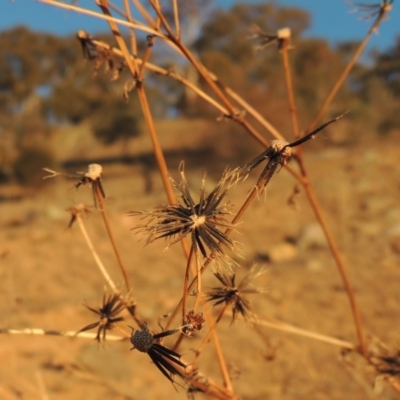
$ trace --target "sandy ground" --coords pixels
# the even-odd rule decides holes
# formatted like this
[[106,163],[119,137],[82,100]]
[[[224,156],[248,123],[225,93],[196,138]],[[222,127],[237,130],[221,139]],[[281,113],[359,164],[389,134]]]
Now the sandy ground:
[[[347,148],[332,146],[306,153],[306,164],[326,218],[340,249],[355,291],[369,340],[379,340],[399,350],[400,270],[400,170],[397,141],[394,137]],[[100,306],[105,284],[77,226],[68,229],[69,215],[64,209],[81,202],[92,203],[90,190],[85,187],[74,190],[74,182],[59,179],[49,180],[42,191],[19,202],[0,203],[0,328],[37,328],[57,330],[78,330],[96,320],[96,316],[82,306],[85,302],[94,308]],[[302,189],[295,199],[295,207],[287,204],[296,184],[290,174],[282,169],[273,179],[266,194],[252,204],[234,236],[243,246],[243,259],[237,273],[239,280],[255,262],[267,269],[255,284],[268,292],[264,295],[249,295],[254,310],[261,319],[276,318],[302,328],[353,342],[356,337],[348,300],[335,264],[315,225],[315,220]],[[172,387],[145,355],[131,350],[129,342],[98,344],[90,339],[0,334],[0,399],[186,399],[185,389]],[[227,317],[218,328],[219,338],[232,376],[235,392],[244,399],[396,399],[396,395],[382,379],[373,379],[372,370],[358,357],[352,354],[346,362],[338,347],[267,328],[255,329],[239,321],[232,325]],[[113,231],[129,275],[140,315],[156,330],[159,316],[171,312],[181,295],[185,264],[180,245],[175,245],[165,254],[163,241],[146,246],[131,230],[139,221],[126,215],[128,210],[149,209],[164,202],[165,198],[156,170],[149,174],[153,184],[152,193],[145,193],[146,184],[141,167],[111,165],[105,168],[104,185],[108,196],[107,207]],[[93,209],[84,222],[98,253],[115,281],[122,285],[122,280],[98,210]],[[209,345],[200,363],[200,369],[209,377],[222,382],[213,347]],[[246,181],[231,190],[227,198],[237,210],[257,177],[255,173]],[[204,170],[190,168],[190,159],[186,159],[187,177],[196,196]],[[180,351],[189,363],[204,332],[196,338],[185,341]],[[204,278],[204,287],[217,286],[217,281],[208,273]],[[119,326],[127,331],[133,322],[128,319]],[[206,183],[211,190],[215,182],[211,177]]]

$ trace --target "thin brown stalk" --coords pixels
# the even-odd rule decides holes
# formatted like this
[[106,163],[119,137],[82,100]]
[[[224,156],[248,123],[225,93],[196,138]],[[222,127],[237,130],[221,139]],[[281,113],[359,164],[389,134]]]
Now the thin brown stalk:
[[[176,204],[177,202],[171,182],[169,178],[169,173],[163,152],[155,128],[154,122],[148,102],[147,96],[142,82],[137,82],[137,91],[139,99],[153,147],[153,150],[167,197],[170,204]],[[111,20],[108,20],[110,27],[116,39],[124,58],[133,77],[138,79],[138,69],[137,64],[134,59],[130,56],[128,50],[115,22]],[[99,0],[102,11],[108,16],[110,13],[107,7],[107,0]],[[189,254],[189,249],[186,240],[182,240],[182,246],[187,258]]]
[[169,39],[179,48],[182,53],[186,58],[196,69],[207,83],[222,103],[229,111],[229,116],[233,117],[237,114],[232,105],[226,98],[222,92],[219,88],[209,76],[208,72],[203,66],[192,54],[186,47],[179,38],[176,37],[169,25],[166,19],[162,13],[159,7],[155,4],[154,0],[148,0],[154,9],[160,19],[162,24],[167,32]]
[[175,34],[176,36],[180,41],[181,37],[181,32],[179,14],[179,10],[177,0],[173,0],[173,9],[175,28]]
[[130,285],[128,276],[119,251],[116,244],[111,228],[109,223],[107,214],[104,205],[103,195],[102,194],[99,185],[95,185],[95,193],[99,206],[105,227],[115,255],[121,272],[123,276],[125,284],[127,291],[131,290],[130,289]]
[[[303,163],[300,150],[297,155],[296,160],[298,161],[302,174],[302,179],[301,181],[306,190],[307,195],[315,215],[323,230],[329,244],[333,256],[337,265],[349,299],[356,327],[358,338],[362,352],[365,356],[367,351],[363,330],[361,318],[355,298],[353,290],[346,272],[344,263],[339,250],[329,229],[323,217],[321,209],[308,179],[308,175]],[[287,41],[285,40],[282,45],[281,50],[287,86],[290,113],[291,115],[293,132],[295,139],[299,139],[300,135],[296,110],[293,87],[291,77],[289,60],[288,55]],[[314,129],[315,125],[311,128]]]
[[[212,320],[211,316],[210,315],[208,321],[209,329],[207,333],[203,339],[200,345],[196,350],[196,356],[193,362],[194,365],[197,365],[202,352],[209,341],[212,334],[212,331],[215,330],[217,325],[225,313],[229,306],[230,305],[227,302],[221,310],[216,319],[212,322]],[[205,302],[202,304],[206,304]]]
[[187,259],[187,263],[186,268],[184,279],[183,289],[182,302],[182,325],[184,325],[184,323],[186,316],[186,301],[189,293],[188,292],[188,288],[189,274],[192,262],[194,252],[194,248],[192,245]]
[[[134,30],[131,26],[129,29],[130,36],[131,48],[132,55],[136,56],[138,52],[137,49],[137,44],[136,35]],[[132,23],[133,21],[130,7],[129,0],[124,0],[124,2],[125,16],[128,21]]]
[[[149,62],[146,62],[146,68],[160,75],[172,78],[181,83],[187,87],[192,90],[200,97],[201,97],[219,111],[223,115],[228,115],[228,110],[222,106],[220,104],[198,87],[178,74],[174,71],[165,69]],[[112,51],[115,56],[122,58],[124,58],[123,53],[119,49],[112,47],[110,49],[110,45],[99,40],[93,39],[92,43],[99,47]],[[139,58],[135,58],[138,65],[142,65],[143,61]]]
[[[111,30],[122,53],[129,69],[134,79],[137,80],[138,78],[139,70],[134,58],[130,56],[129,51],[121,34],[120,34],[118,26],[114,20],[108,20],[109,25]],[[97,3],[103,12],[104,15],[111,17],[111,14],[108,7],[108,0],[98,0],[98,3]]]
[[141,3],[139,0],[132,0],[132,1],[136,8],[145,20],[149,26],[154,26],[155,23],[151,16],[146,9]]
[[[223,88],[226,93],[247,113],[255,119],[275,138],[280,140],[284,139],[282,134],[264,117],[257,111],[239,95],[230,88],[226,86],[219,83]],[[257,134],[256,140],[258,140],[260,144],[267,148],[269,144],[261,135],[261,139],[259,139]]]
[[[85,14],[93,16],[97,18],[104,19],[111,23],[117,23],[126,26],[135,28],[154,35],[164,40],[167,44],[174,45],[173,47],[186,57],[195,67],[223,104],[225,108],[217,107],[223,111],[223,115],[227,116],[238,122],[259,142],[266,146],[266,141],[260,133],[247,121],[240,114],[227,99],[211,77],[209,71],[201,64],[197,60],[181,42],[175,38],[172,29],[168,40],[165,36],[156,30],[148,28],[147,26],[129,22],[106,15],[102,15],[82,8],[62,3],[52,0],[38,0],[41,2]],[[245,109],[257,119],[270,131],[272,135],[278,138],[282,137],[276,129],[241,98],[241,104],[245,106]],[[202,97],[205,98],[210,97],[203,94]],[[216,102],[212,100],[212,104],[216,106]],[[231,95],[235,95],[233,91],[230,91]],[[199,94],[202,91],[196,90]],[[165,24],[169,24],[164,19]],[[193,85],[190,86],[193,90]]]
[[211,333],[215,349],[220,367],[226,389],[231,392],[233,392],[233,388],[228,369],[222,351],[218,336],[215,329],[216,325],[221,317],[222,317],[225,311],[226,307],[224,307],[220,314],[220,318],[214,323],[207,303],[205,301],[203,304],[205,316],[208,324],[210,327],[209,333]]
[[114,293],[119,294],[119,290],[108,273],[101,260],[94,248],[93,244],[87,232],[82,219],[79,213],[76,213],[75,217],[79,227],[85,240],[90,251],[98,267],[106,282]]
[[292,128],[294,139],[296,140],[300,138],[300,134],[297,113],[297,107],[296,107],[294,91],[289,59],[289,43],[288,39],[284,39],[281,41],[280,52],[281,56],[285,75],[285,79],[287,90],[289,107],[289,111],[291,118]]
[[[147,39],[148,43],[147,44],[146,49],[143,55],[141,65],[140,63],[140,68],[139,72],[138,79],[139,82],[143,82],[143,78],[144,72],[146,68],[146,65],[150,57],[154,44],[156,36],[151,36],[149,35]],[[157,24],[159,24],[159,19],[157,19]]]
[[398,377],[393,376],[389,376],[386,378],[389,383],[396,392],[400,395],[400,382]]
[[296,327],[287,323],[270,318],[267,320],[262,320],[258,318],[253,317],[249,317],[246,321],[256,325],[263,326],[285,332],[308,338],[329,344],[340,347],[344,349],[352,350],[356,350],[356,345],[350,342],[344,341],[343,340],[328,336]]
[[[309,181],[307,172],[304,166],[300,151],[297,155],[296,158],[300,168],[302,177],[301,182],[306,191],[309,201],[318,221],[322,228],[329,244],[330,249],[337,265],[349,299],[357,332],[358,339],[362,353],[366,355],[367,350],[363,330],[361,318],[355,298],[353,290],[346,272],[344,263],[339,250],[322,214],[322,211],[315,196],[311,185]],[[282,40],[280,51],[281,52],[287,87],[290,114],[291,116],[293,133],[296,140],[300,137],[293,87],[291,76],[288,52],[288,40]],[[315,125],[308,129],[314,129]]]
[[39,2],[50,5],[80,13],[80,14],[84,14],[92,16],[96,18],[105,20],[108,22],[113,22],[123,26],[130,27],[155,35],[166,40],[166,36],[147,26],[138,23],[134,23],[124,20],[107,15],[105,15],[80,7],[65,3],[60,2],[55,0],[38,0]]
[[[233,219],[231,223],[233,225],[237,224],[242,217],[245,212],[252,201],[259,192],[262,187],[267,183],[273,174],[265,176],[256,186],[254,186],[241,207]],[[183,300],[182,298],[172,313],[167,324],[167,328],[171,325],[173,320],[177,314],[182,304]],[[216,255],[211,254],[205,262],[199,274],[203,274]],[[193,287],[197,280],[200,276],[198,275],[193,278],[187,290],[190,291]],[[230,235],[234,228],[227,228],[224,233],[227,235]]]
[[[26,335],[41,336],[45,335],[52,336],[77,337],[91,339],[96,339],[97,333],[93,332],[88,332],[66,331],[46,330],[38,328],[24,328],[20,329],[6,328],[0,328],[0,334],[21,335]],[[107,340],[116,341],[122,341],[127,339],[127,337],[123,337],[110,335],[107,335]]]
[[[143,85],[139,84],[137,88],[138,95],[142,109],[152,142],[154,154],[157,162],[161,177],[168,200],[172,204],[176,204],[176,200],[172,186],[169,177],[168,169],[166,163],[163,152],[156,133],[154,122]],[[134,60],[130,55],[122,37],[115,22],[111,20],[109,20],[110,27],[115,37],[132,75],[134,79],[138,77],[138,69]],[[106,0],[99,0],[101,9],[106,15],[110,14],[108,9]]]
[[347,77],[367,45],[372,35],[378,28],[381,22],[385,19],[387,14],[391,8],[389,7],[383,10],[377,17],[366,35],[356,50],[353,56],[336,82],[330,93],[328,95],[321,106],[315,117],[308,127],[306,131],[312,131],[317,125],[326,110],[331,103]]
[[[338,247],[323,215],[321,208],[315,195],[313,189],[308,180],[305,180],[303,184],[309,201],[316,217],[323,230],[332,254],[336,263],[348,297],[350,304],[354,320],[361,353],[365,356],[367,356],[368,352],[361,316],[355,297],[353,289],[347,274],[345,265]],[[306,177],[305,173],[303,176]]]
[[[80,212],[74,213],[74,217],[77,222],[82,234],[91,253],[98,267],[106,282],[113,292],[120,297],[120,301],[124,303],[128,312],[129,312],[138,325],[142,326],[143,323],[139,316],[137,315],[135,307],[128,303],[121,293],[112,279],[108,273],[100,258],[95,250],[92,242],[87,232],[81,216]],[[101,209],[103,203],[102,199],[98,199],[100,208]],[[99,190],[101,189],[95,188]]]

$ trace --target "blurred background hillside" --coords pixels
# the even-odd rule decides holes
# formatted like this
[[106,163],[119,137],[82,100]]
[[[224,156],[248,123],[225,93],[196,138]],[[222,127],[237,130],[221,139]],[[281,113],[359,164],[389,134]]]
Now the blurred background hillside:
[[[84,60],[81,46],[75,35],[61,36],[32,30],[23,26],[17,26],[0,32],[0,185],[8,184],[37,187],[41,181],[42,165],[76,169],[99,157],[105,162],[120,162],[140,164],[146,168],[152,166],[153,161],[149,141],[141,136],[143,132],[141,114],[134,91],[125,100],[123,94],[130,78],[116,60],[111,63]],[[308,37],[306,33],[311,24],[311,15],[301,8],[279,6],[277,2],[261,4],[237,4],[228,9],[211,7],[209,0],[184,5],[182,26],[185,43],[198,54],[201,60],[224,84],[237,92],[282,132],[290,132],[283,75],[279,54],[270,48],[255,52],[255,43],[249,39],[249,29],[256,23],[264,32],[273,33],[283,27],[290,27],[293,36],[292,67],[301,127],[305,127],[316,112],[355,49],[355,42],[347,41],[333,45],[328,39]],[[195,96],[174,80],[148,73],[146,83],[153,114],[159,125],[160,136],[165,138],[166,151],[190,150],[200,155],[212,147],[215,159],[232,165],[252,157],[256,151],[251,143],[243,149],[238,125],[228,122],[217,123],[219,115],[207,103]],[[397,134],[400,129],[400,34],[390,48],[380,50],[375,48],[353,71],[330,110],[332,116],[347,109],[351,110],[341,134],[332,139],[340,145],[347,145],[362,139]],[[197,84],[201,84],[194,70],[156,42],[152,58],[156,64],[176,72]],[[222,146],[214,146],[215,136],[208,134],[212,128],[230,137]],[[100,34],[95,37],[115,46],[112,36]],[[0,187],[0,193],[3,198],[8,196]],[[193,15],[197,15],[196,25],[192,23]],[[354,15],[354,24],[360,23]]]

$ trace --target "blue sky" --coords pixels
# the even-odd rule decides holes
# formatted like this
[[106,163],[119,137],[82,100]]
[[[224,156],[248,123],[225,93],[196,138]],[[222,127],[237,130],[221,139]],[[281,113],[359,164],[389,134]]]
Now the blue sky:
[[[0,0],[1,4],[0,23],[0,30],[8,29],[18,24],[26,25],[35,30],[45,31],[63,35],[74,33],[78,30],[83,28],[91,33],[107,29],[106,23],[89,16],[83,16],[74,12],[60,9],[52,6],[39,3],[35,0]],[[307,32],[307,36],[322,37],[334,44],[340,41],[362,39],[371,23],[358,19],[358,14],[349,13],[353,7],[346,4],[345,0],[276,0],[275,3],[284,6],[295,6],[309,11],[311,15],[311,27]],[[383,23],[379,32],[372,37],[368,49],[377,48],[384,50],[394,45],[396,36],[400,35],[400,1],[395,1],[388,20]],[[83,7],[90,7],[97,11],[93,0],[74,0],[77,4]],[[238,2],[234,0],[214,0],[216,5],[227,8]],[[360,2],[372,4],[380,2],[382,0],[356,0]],[[255,0],[254,4],[262,2]]]

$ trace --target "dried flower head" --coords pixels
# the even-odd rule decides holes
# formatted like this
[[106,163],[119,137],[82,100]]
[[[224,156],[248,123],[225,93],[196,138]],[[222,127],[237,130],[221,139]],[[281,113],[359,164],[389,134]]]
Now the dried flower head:
[[219,229],[234,229],[233,225],[226,220],[225,215],[229,214],[227,204],[221,205],[234,176],[226,172],[211,193],[207,194],[204,187],[204,180],[201,188],[199,201],[196,205],[190,192],[184,172],[183,163],[181,163],[180,168],[181,181],[177,183],[171,178],[173,185],[180,193],[182,204],[175,204],[158,207],[153,211],[131,211],[127,215],[136,216],[142,216],[148,219],[147,223],[134,228],[148,233],[147,244],[161,238],[165,238],[170,240],[167,248],[190,234],[193,248],[197,256],[200,253],[207,258],[207,249],[217,257],[229,258],[224,252],[222,245],[229,249],[236,250],[236,243]]
[[166,378],[172,382],[174,382],[173,377],[176,375],[185,378],[185,373],[186,365],[180,360],[181,356],[176,352],[163,346],[159,342],[161,338],[174,334],[181,331],[181,329],[175,329],[169,330],[156,334],[151,333],[147,326],[139,330],[134,331],[132,327],[132,334],[130,340],[133,346],[131,350],[136,349],[141,352],[147,353],[153,362]]
[[215,306],[223,303],[232,306],[232,322],[235,320],[238,313],[246,320],[251,312],[250,307],[250,302],[243,296],[247,294],[264,293],[264,291],[251,285],[251,281],[255,279],[265,272],[263,269],[258,269],[255,265],[237,286],[235,282],[236,278],[235,273],[229,273],[219,272],[213,273],[223,286],[211,288],[206,294],[208,301],[213,302]]
[[46,171],[51,173],[42,179],[46,179],[55,177],[60,176],[71,179],[80,179],[75,185],[76,189],[83,185],[88,185],[92,187],[93,196],[95,205],[97,208],[97,195],[104,199],[106,196],[103,188],[101,179],[103,174],[102,166],[98,164],[90,164],[88,167],[88,172],[84,173],[82,172],[78,172],[75,174],[71,174],[62,172],[58,172],[47,168],[42,169]]
[[98,315],[100,318],[99,320],[82,328],[78,333],[92,329],[98,327],[96,339],[98,342],[105,341],[107,331],[113,329],[115,323],[119,322],[124,320],[124,317],[118,315],[125,307],[125,305],[117,294],[112,294],[108,295],[104,294],[103,299],[102,306],[98,309],[91,308],[90,306],[86,305],[88,309]]
[[70,221],[68,227],[69,228],[73,227],[72,226],[79,216],[87,216],[91,211],[87,208],[85,204],[81,203],[67,209],[65,210],[68,211],[69,211],[71,215]]
[[194,310],[190,310],[186,315],[184,321],[184,326],[182,327],[182,331],[185,335],[190,336],[195,332],[201,330],[205,322],[205,319],[203,313],[195,313],[195,311]]
[[359,12],[363,15],[359,19],[369,20],[375,17],[382,19],[387,13],[391,11],[392,7],[393,0],[384,0],[379,3],[370,4],[368,3],[359,3],[348,1],[347,3],[356,7],[350,11],[353,12]]
[[344,117],[348,113],[346,112],[325,123],[296,141],[289,143],[282,140],[272,140],[270,146],[262,153],[243,167],[238,169],[237,174],[238,178],[246,179],[251,170],[252,170],[265,160],[268,160],[267,164],[257,181],[257,186],[262,182],[263,189],[267,185],[279,165],[285,166],[289,157],[291,156],[293,148],[302,144],[309,140],[314,138],[316,134],[332,123]]
[[265,160],[268,160],[267,164],[257,180],[257,185],[264,179],[265,181],[263,187],[267,185],[270,179],[273,175],[279,165],[283,166],[286,165],[288,158],[292,155],[292,150],[289,146],[288,147],[289,143],[282,140],[272,140],[270,146],[270,147],[254,159],[239,170],[239,176],[246,178],[250,172],[252,170]]
[[285,28],[278,30],[276,34],[269,34],[263,31],[258,25],[255,24],[250,27],[249,33],[249,39],[253,40],[256,44],[255,46],[255,50],[260,50],[270,46],[276,43],[278,48],[281,48],[282,44],[286,41],[286,42],[290,41],[291,37],[291,31],[289,28]]
[[93,60],[97,58],[98,54],[97,48],[95,44],[93,43],[93,39],[87,32],[83,30],[79,30],[77,34],[77,38],[79,41],[81,45],[84,59],[87,60]]

